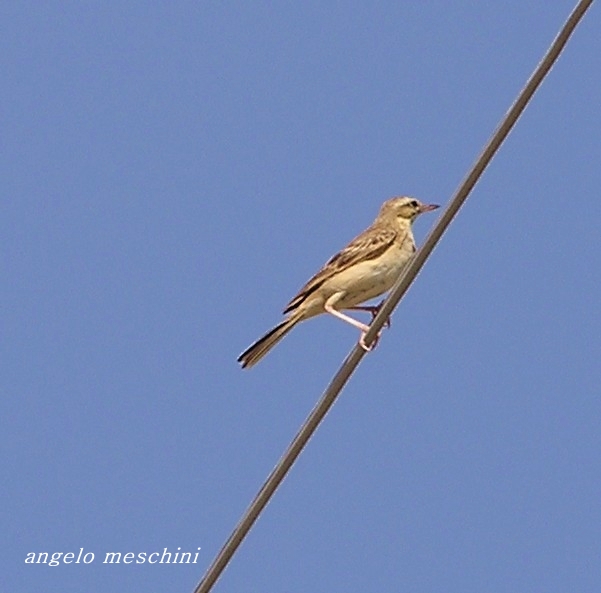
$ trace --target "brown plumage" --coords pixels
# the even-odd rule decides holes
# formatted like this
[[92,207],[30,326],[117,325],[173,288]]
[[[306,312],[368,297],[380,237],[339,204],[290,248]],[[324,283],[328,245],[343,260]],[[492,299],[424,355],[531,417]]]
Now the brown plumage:
[[[371,349],[363,342],[368,326],[340,312],[345,309],[361,308],[359,305],[388,291],[392,286],[415,251],[415,244],[411,227],[413,221],[422,213],[436,209],[438,205],[425,205],[413,198],[404,196],[390,199],[383,204],[373,224],[328,261],[321,270],[305,284],[284,310],[288,317],[253,344],[239,356],[238,360],[244,368],[253,366],[298,323],[327,311],[362,331],[360,345],[367,350]],[[362,307],[373,313],[376,307]]]

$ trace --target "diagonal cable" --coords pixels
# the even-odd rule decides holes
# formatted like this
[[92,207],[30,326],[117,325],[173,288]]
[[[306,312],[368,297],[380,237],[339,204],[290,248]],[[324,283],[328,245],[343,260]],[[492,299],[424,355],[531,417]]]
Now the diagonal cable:
[[[571,35],[594,0],[580,0],[543,58],[502,120],[469,172],[456,191],[446,209],[413,259],[400,276],[370,327],[365,339],[366,343],[370,344],[407,291],[442,236],[495,154],[517,121],[537,89],[556,61]],[[357,344],[347,357],[310,414],[273,470],[195,589],[193,593],[209,593],[254,523],[333,404],[344,386],[365,354],[362,348]]]

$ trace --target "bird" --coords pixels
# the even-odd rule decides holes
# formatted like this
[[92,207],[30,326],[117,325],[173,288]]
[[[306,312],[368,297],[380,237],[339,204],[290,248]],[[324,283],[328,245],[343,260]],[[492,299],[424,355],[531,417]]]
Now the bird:
[[356,310],[369,311],[374,317],[381,306],[360,306],[364,303],[389,291],[417,249],[411,227],[419,215],[437,209],[438,204],[424,204],[411,196],[396,196],[383,203],[375,220],[369,227],[329,260],[300,290],[283,311],[286,318],[245,350],[237,359],[242,368],[250,368],[258,362],[297,324],[320,314],[328,313],[360,330],[359,345],[368,352],[374,347],[365,343],[365,335],[370,327],[346,314],[342,310]]

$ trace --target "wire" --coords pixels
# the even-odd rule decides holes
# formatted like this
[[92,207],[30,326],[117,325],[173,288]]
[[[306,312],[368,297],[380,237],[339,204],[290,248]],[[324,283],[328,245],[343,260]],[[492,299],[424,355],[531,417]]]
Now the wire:
[[[502,120],[469,172],[456,191],[446,209],[420,249],[401,275],[372,323],[365,339],[367,345],[372,342],[412,283],[451,222],[499,148],[515,124],[536,91],[556,61],[571,35],[594,0],[580,0],[515,101]],[[193,593],[208,593],[216,582],[256,520],[327,413],[366,352],[357,344],[345,360],[318,402],[267,479],[226,542],[195,589]]]

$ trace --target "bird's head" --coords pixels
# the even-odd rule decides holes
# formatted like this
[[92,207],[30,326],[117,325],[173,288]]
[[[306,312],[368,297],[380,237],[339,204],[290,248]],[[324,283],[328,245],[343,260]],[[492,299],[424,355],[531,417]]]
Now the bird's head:
[[387,200],[382,206],[380,211],[379,218],[396,219],[403,219],[411,223],[421,214],[439,208],[439,205],[433,204],[424,204],[414,198],[406,196],[400,196]]

